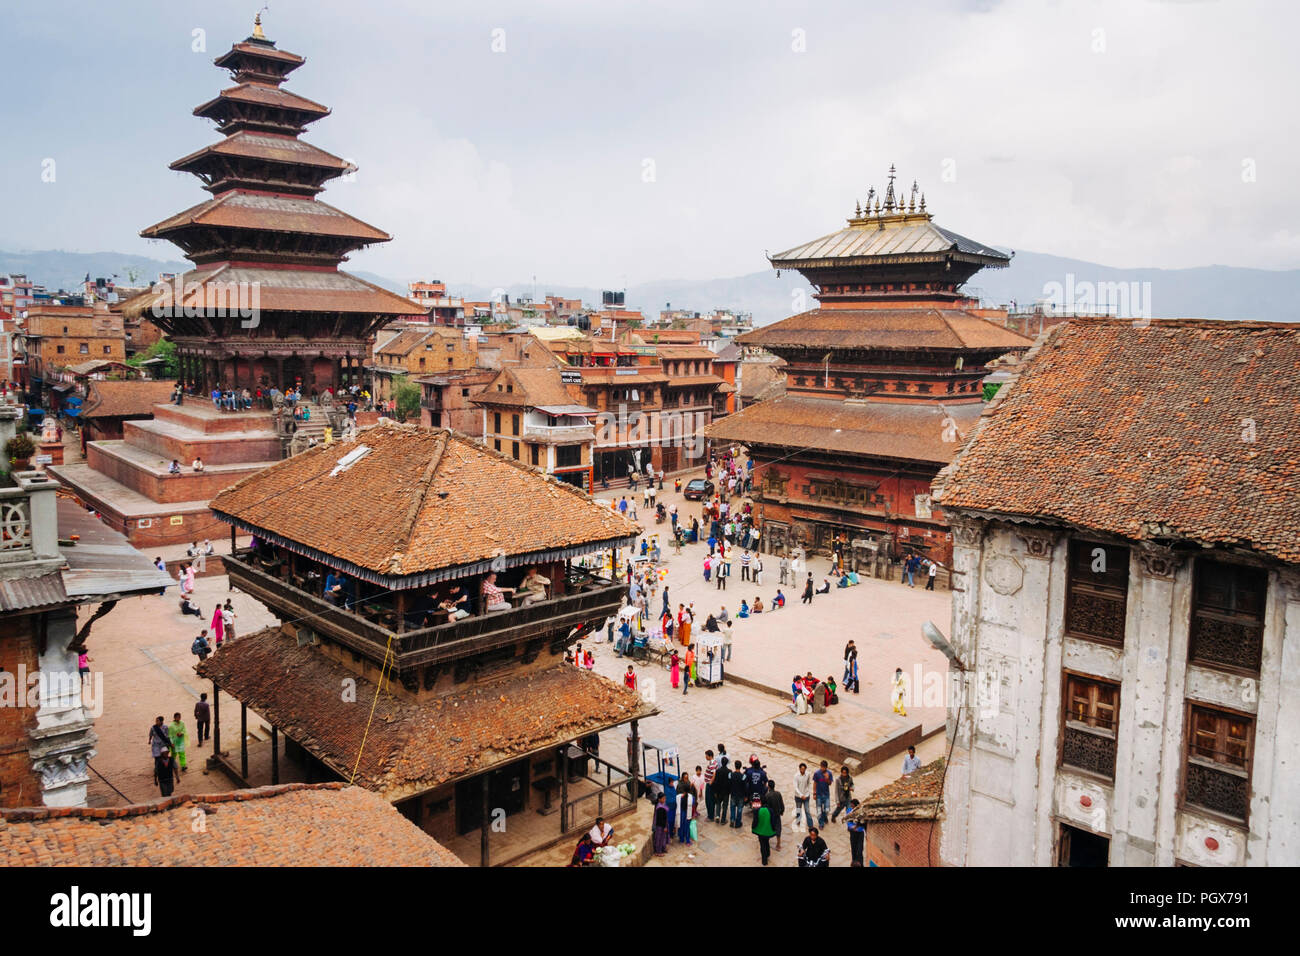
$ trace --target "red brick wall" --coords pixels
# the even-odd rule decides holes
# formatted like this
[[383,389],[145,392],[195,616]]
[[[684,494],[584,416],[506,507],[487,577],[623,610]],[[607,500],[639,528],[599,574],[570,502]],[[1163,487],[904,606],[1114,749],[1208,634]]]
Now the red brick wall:
[[[810,517],[832,523],[840,523],[879,532],[896,530],[900,533],[897,551],[906,551],[909,543],[944,565],[950,565],[952,550],[951,537],[942,511],[932,506],[930,519],[916,517],[916,495],[930,495],[930,484],[938,468],[932,473],[899,474],[892,471],[808,465],[793,461],[782,461],[770,466],[757,458],[754,471],[756,507],[760,507],[764,520],[782,522],[792,525],[807,522]],[[810,474],[822,479],[839,476],[848,484],[876,485],[869,506],[853,505],[842,507],[833,502],[819,503],[808,498],[803,489],[808,486]],[[785,477],[785,501],[779,502],[767,497],[760,502],[758,498],[763,474],[769,467]],[[885,511],[891,516],[887,521],[883,516]],[[905,529],[910,537],[901,537]]]
[[[7,697],[0,708],[0,806],[8,807],[41,805],[41,791],[38,777],[32,769],[28,748],[30,743],[28,731],[35,723],[35,712],[26,707],[27,688],[17,684],[20,663],[25,666],[27,675],[34,673],[38,667],[37,648],[33,630],[37,617],[29,615],[4,619],[0,639],[0,671],[6,672],[14,700]],[[23,707],[7,706],[14,702],[21,703]]]
[[[867,862],[880,867],[921,867],[941,865],[939,851],[942,823],[937,821],[921,820],[873,821],[867,823],[865,850]],[[929,845],[929,855],[927,858],[927,841]]]

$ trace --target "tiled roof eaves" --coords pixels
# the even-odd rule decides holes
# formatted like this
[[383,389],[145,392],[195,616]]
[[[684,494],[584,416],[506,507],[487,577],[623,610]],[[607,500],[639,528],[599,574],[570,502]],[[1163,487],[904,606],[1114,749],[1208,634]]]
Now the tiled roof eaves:
[[[284,537],[277,533],[242,520],[214,508],[212,512],[215,517],[246,533],[280,546],[347,574],[392,590],[406,590],[424,587],[444,581],[483,574],[490,570],[494,559],[486,559],[476,562],[399,576],[384,574]],[[505,567],[512,568],[577,557],[613,548],[632,547],[639,535],[632,535],[602,539],[564,548],[545,549],[504,556]]]

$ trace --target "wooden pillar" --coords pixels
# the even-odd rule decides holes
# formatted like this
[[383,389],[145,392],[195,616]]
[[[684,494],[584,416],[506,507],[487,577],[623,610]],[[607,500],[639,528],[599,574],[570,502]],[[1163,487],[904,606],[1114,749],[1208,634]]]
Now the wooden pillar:
[[271,782],[273,786],[279,784],[279,770],[278,751],[279,747],[278,734],[278,728],[274,725],[271,726]]
[[567,787],[569,772],[568,743],[561,745],[560,788],[560,831],[562,835],[567,832],[568,826]]
[[640,749],[638,721],[633,719],[630,726],[631,734],[631,742],[629,750],[629,771],[631,778],[629,785],[631,791],[630,795],[634,804],[638,796],[639,786],[638,778],[640,769],[639,767]]
[[481,776],[482,784],[482,793],[481,797],[482,805],[481,840],[481,866],[485,868],[490,866],[489,843],[490,826],[492,822],[490,812],[490,773],[485,773]]
[[278,355],[275,360],[276,362],[276,373],[277,379],[273,386],[282,392],[286,390],[287,386],[284,379],[284,358]]
[[220,710],[219,706],[220,694],[219,687],[214,679],[212,686],[213,690],[213,699],[212,703],[213,717],[212,733],[213,749],[214,756],[220,757],[221,751],[220,720]]
[[244,781],[247,782],[249,773],[248,768],[247,725],[247,704],[241,700],[241,775]]
[[396,598],[396,610],[398,618],[397,625],[398,634],[404,632],[406,628],[406,595],[404,591],[398,591]]

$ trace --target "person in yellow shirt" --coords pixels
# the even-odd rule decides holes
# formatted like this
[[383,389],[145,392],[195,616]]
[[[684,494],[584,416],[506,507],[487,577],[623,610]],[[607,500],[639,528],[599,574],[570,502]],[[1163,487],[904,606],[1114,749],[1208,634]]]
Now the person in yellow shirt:
[[907,691],[905,679],[901,668],[896,668],[892,683],[892,703],[894,712],[902,716],[906,716],[905,701]]

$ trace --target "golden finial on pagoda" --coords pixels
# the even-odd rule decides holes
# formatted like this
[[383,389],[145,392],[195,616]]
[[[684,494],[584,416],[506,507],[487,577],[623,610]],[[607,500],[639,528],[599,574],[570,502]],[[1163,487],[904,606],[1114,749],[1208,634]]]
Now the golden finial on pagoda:
[[261,25],[261,10],[255,15],[253,35],[252,33],[253,38],[258,39],[265,40],[266,38]]
[[894,211],[896,204],[894,185],[896,174],[895,166],[891,163],[888,175],[888,184],[884,199],[884,207],[887,213],[891,213]]
[[860,201],[855,201],[855,218],[861,218],[862,213]]
[[918,183],[914,180],[911,191],[909,206],[909,211],[915,212],[918,190]]
[[870,187],[868,193],[865,210],[865,215],[870,216],[871,212],[872,201],[875,196],[875,192],[874,187]]
[[925,194],[921,193],[919,209],[923,214],[926,209],[926,205]]

